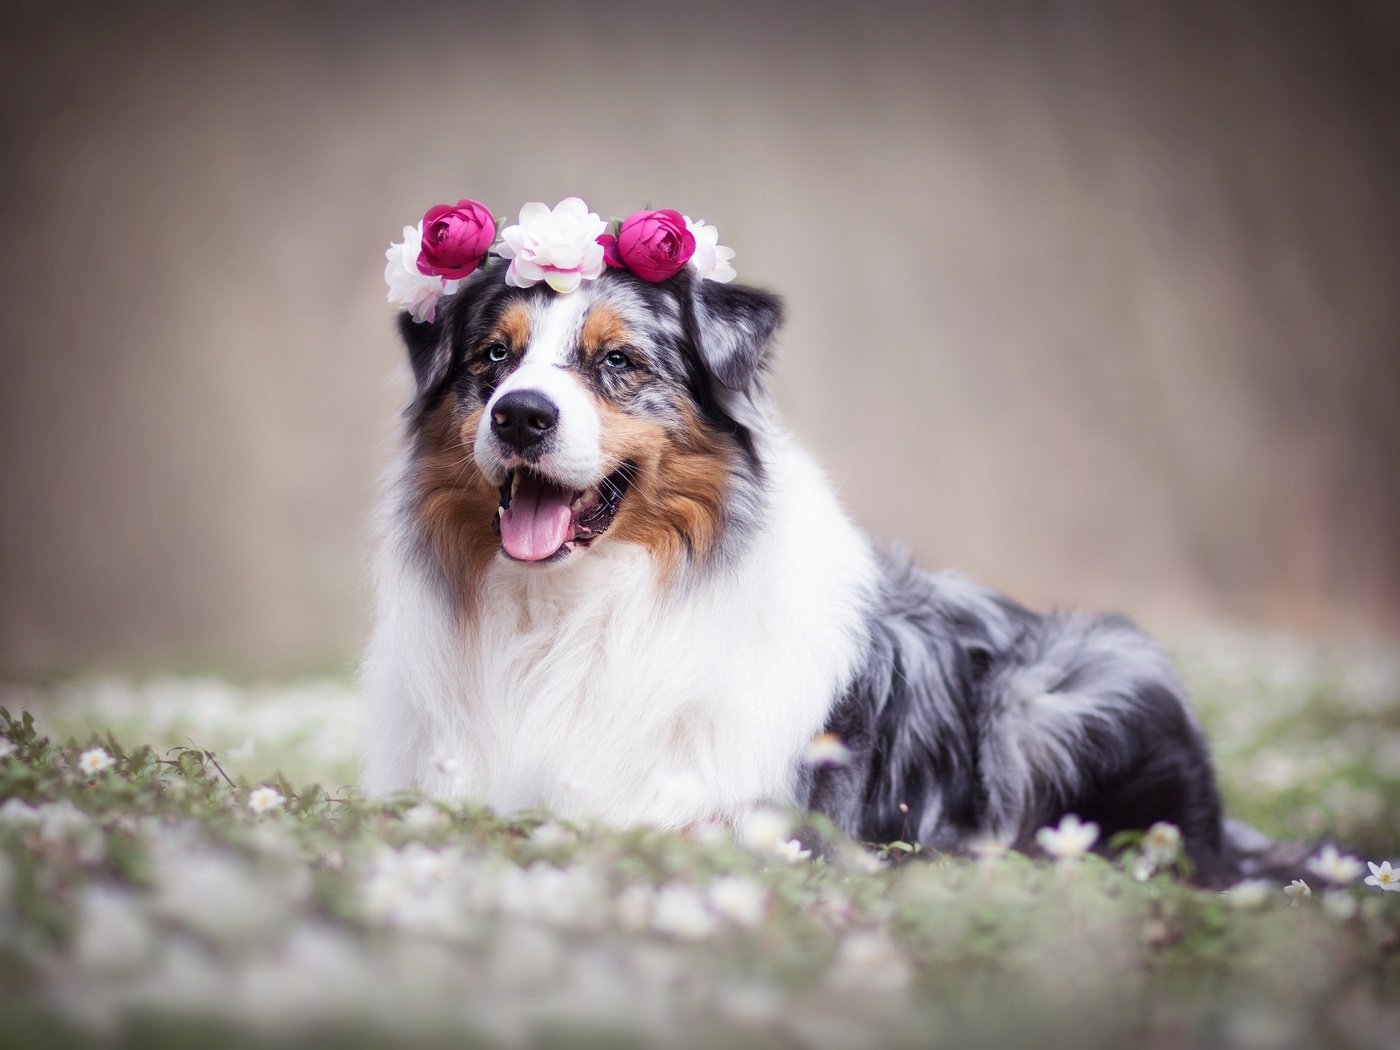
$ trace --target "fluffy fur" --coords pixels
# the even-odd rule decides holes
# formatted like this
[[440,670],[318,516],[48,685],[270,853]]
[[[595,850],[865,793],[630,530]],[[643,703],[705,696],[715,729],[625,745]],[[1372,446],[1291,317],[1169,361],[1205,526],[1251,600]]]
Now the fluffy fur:
[[[1113,833],[1167,820],[1179,825],[1201,880],[1223,884],[1241,872],[1241,852],[1226,834],[1208,752],[1167,659],[1152,641],[1119,616],[1039,615],[951,573],[928,573],[879,553],[843,510],[822,472],[780,427],[762,382],[780,303],[756,290],[677,277],[656,286],[615,271],[569,295],[508,288],[493,270],[475,275],[432,325],[400,320],[417,384],[404,454],[388,491],[380,547],[377,623],[364,670],[369,719],[362,783],[372,794],[417,788],[439,797],[476,799],[506,812],[540,805],[566,817],[679,829],[714,821],[736,826],[761,802],[812,808],[860,840],[914,839],[951,852],[985,836],[1028,849],[1035,829],[1071,811]],[[568,540],[555,553],[534,536],[531,505],[512,484],[548,503],[575,495]],[[803,748],[821,731],[837,733],[853,753],[848,765],[807,768]],[[523,446],[511,408],[541,397],[556,410]],[[532,560],[509,557],[503,527]]]

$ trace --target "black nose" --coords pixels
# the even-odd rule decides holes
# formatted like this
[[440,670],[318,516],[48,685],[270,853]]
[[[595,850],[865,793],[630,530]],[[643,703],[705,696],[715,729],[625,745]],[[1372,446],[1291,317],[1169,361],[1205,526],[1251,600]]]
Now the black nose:
[[492,431],[501,442],[517,451],[524,452],[539,444],[556,426],[559,413],[556,405],[540,392],[529,390],[518,390],[507,393],[498,400],[492,410]]

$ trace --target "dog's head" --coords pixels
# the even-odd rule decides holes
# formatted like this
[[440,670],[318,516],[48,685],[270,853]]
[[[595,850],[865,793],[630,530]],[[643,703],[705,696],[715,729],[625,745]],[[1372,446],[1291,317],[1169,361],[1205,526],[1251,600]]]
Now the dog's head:
[[507,286],[497,268],[473,275],[432,323],[415,323],[405,312],[399,319],[416,380],[416,397],[409,411],[412,434],[411,510],[443,568],[465,583],[497,556],[530,567],[566,562],[601,544],[626,541],[644,545],[667,567],[704,564],[756,513],[761,471],[753,439],[763,399],[756,397],[782,311],[778,299],[758,290],[697,279],[686,273],[654,285],[623,271],[610,271],[571,294],[557,294],[542,284],[525,290]]

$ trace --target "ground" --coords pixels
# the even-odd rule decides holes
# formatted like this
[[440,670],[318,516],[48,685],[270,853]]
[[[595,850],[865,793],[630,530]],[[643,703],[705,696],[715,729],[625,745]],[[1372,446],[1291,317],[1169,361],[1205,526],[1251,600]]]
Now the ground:
[[1146,845],[1132,843],[1118,859],[1034,860],[989,850],[973,861],[930,857],[897,843],[873,850],[840,842],[826,859],[804,856],[790,840],[790,815],[774,813],[738,842],[724,834],[615,833],[563,824],[542,813],[510,817],[410,798],[375,806],[353,793],[356,703],[351,685],[331,680],[251,688],[208,679],[80,680],[56,687],[0,689],[0,1004],[0,1044],[270,1046],[405,1043],[452,1046],[901,1046],[1393,1047],[1400,1028],[1400,894],[1364,884],[1366,865],[1400,854],[1400,653],[1384,649],[1338,653],[1295,641],[1216,633],[1178,644],[1178,659],[1215,746],[1230,813],[1275,836],[1342,843],[1342,858],[1288,895],[1281,881],[1243,885],[1224,895],[1190,888],[1164,854],[1146,871]]

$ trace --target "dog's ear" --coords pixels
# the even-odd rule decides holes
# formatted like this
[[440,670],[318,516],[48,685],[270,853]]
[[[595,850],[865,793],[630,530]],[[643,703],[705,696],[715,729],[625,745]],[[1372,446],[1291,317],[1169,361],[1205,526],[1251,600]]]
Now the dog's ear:
[[398,331],[407,349],[415,380],[415,405],[419,405],[432,396],[445,380],[450,369],[452,357],[452,342],[448,335],[449,329],[445,319],[445,311],[440,310],[433,321],[417,322],[407,310],[398,314]]
[[782,301],[772,294],[746,286],[725,284],[692,277],[688,295],[690,336],[706,368],[725,387],[732,391],[746,391],[766,370],[772,357],[771,338],[783,320]]

